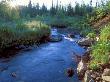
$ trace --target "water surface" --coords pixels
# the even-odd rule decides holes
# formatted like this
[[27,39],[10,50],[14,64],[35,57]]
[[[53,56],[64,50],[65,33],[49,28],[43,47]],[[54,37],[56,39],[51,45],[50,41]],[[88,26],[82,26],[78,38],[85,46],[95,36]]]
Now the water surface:
[[[0,59],[0,82],[81,82],[78,79],[76,72],[77,64],[74,60],[74,56],[73,52],[79,54],[77,55],[81,55],[83,54],[85,50],[79,46],[78,45],[76,42],[77,38],[74,39],[68,38],[64,35],[62,33],[63,37],[63,41],[55,43],[47,43],[43,44],[38,47],[32,49],[28,51],[21,51],[13,57],[6,59]],[[73,77],[69,78],[66,73],[67,68],[68,68],[71,67],[75,70],[75,73]]]

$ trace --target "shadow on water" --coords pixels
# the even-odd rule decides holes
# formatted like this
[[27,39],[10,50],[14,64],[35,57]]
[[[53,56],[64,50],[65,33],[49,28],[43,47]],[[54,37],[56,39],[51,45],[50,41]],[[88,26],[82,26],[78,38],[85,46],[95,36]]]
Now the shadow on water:
[[[78,38],[72,39],[65,36],[67,35],[62,34],[63,38],[63,40],[59,42],[53,43],[49,42],[49,43],[42,44],[38,47],[36,47],[30,48],[32,49],[28,51],[24,50],[20,50],[19,53],[15,51],[15,53],[13,52],[14,50],[14,49],[9,50],[3,52],[7,53],[11,52],[15,54],[17,54],[13,56],[14,57],[3,59],[2,57],[0,60],[0,82],[81,82],[78,79],[76,71],[77,65],[77,64],[72,58],[75,54],[71,53],[74,52],[80,55],[84,55],[82,54],[86,51],[84,49],[77,45],[76,40],[78,40]],[[72,67],[74,69],[75,73],[73,77],[69,78],[66,73],[67,68],[69,68]],[[56,33],[58,31],[54,29],[54,33]]]

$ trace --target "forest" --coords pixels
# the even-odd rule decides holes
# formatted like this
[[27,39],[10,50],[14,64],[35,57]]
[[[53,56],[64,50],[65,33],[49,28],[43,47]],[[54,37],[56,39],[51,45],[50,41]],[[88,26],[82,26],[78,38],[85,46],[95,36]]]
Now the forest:
[[[110,82],[110,1],[108,0],[103,1],[101,0],[100,2],[96,1],[95,6],[93,4],[93,0],[92,0],[87,4],[82,0],[82,1],[81,5],[79,2],[75,2],[75,6],[70,3],[69,2],[67,6],[62,5],[61,1],[57,0],[57,4],[54,4],[54,0],[51,0],[51,7],[49,8],[44,4],[40,5],[39,3],[33,4],[31,0],[29,1],[28,5],[19,5],[11,6],[10,1],[1,0],[0,3],[0,75],[0,82]],[[22,67],[17,70],[22,71],[18,73],[14,71],[12,71],[17,69],[17,64]],[[49,61],[51,62],[47,63],[47,67],[44,66],[46,65],[39,62],[44,62],[48,60]],[[7,73],[8,70],[12,77],[17,78],[15,79],[7,76],[8,72]],[[5,65],[2,61],[7,61],[7,58],[8,59],[7,65]],[[34,66],[37,61],[41,65],[35,66]],[[25,75],[24,71],[28,72],[29,70],[29,74]],[[18,80],[18,75],[19,77],[21,73],[21,77],[22,76],[20,80]],[[60,70],[61,71],[61,75],[57,72],[55,72]],[[34,74],[35,73],[31,71],[34,70],[36,75],[32,76],[30,76]],[[73,53],[72,56],[66,54],[70,54],[69,52]],[[30,54],[32,55],[30,56],[25,56],[23,55]],[[49,70],[52,69],[52,71],[48,72],[45,70]],[[69,62],[73,62],[73,64],[68,66],[68,64],[72,64]],[[36,48],[36,52],[32,51]],[[2,72],[6,69],[6,73]],[[21,63],[23,63],[24,69],[21,64]],[[65,58],[62,61],[61,58]],[[14,65],[12,67],[10,66],[8,65]],[[56,66],[53,69],[52,66]],[[24,74],[25,78],[22,78]],[[48,75],[44,78],[42,78],[46,75]],[[35,79],[38,77],[40,79]],[[33,48],[33,46],[37,46]],[[22,56],[18,56],[18,55],[22,55]],[[68,79],[68,77],[70,78],[72,79]],[[47,60],[45,59],[46,56]],[[76,37],[79,36],[79,38]],[[55,76],[53,74],[54,72]],[[21,54],[18,53],[23,53]],[[58,60],[56,61],[53,60]],[[63,63],[66,62],[65,64]],[[25,64],[30,64],[28,65]],[[40,70],[38,71],[35,70]],[[41,75],[38,74],[40,73]],[[67,77],[64,76],[66,75]],[[33,78],[31,79],[28,78]]]

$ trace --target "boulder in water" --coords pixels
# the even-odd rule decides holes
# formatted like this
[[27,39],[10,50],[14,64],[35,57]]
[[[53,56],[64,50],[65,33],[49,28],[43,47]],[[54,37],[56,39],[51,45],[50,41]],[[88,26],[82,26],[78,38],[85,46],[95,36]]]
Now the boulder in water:
[[68,68],[67,71],[67,73],[68,77],[72,77],[74,74],[74,70],[72,68]]
[[75,35],[73,34],[68,34],[67,37],[71,38],[75,38]]
[[50,42],[57,42],[62,41],[62,36],[60,35],[51,35],[50,38]]
[[82,38],[84,39],[80,39],[78,42],[79,45],[82,46],[91,46],[93,42],[93,40],[89,38]]

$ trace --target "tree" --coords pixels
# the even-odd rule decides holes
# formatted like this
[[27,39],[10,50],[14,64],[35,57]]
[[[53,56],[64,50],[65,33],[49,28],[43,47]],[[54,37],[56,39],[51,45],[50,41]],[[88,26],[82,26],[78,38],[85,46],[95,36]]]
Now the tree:
[[31,0],[30,1],[28,5],[28,15],[29,13],[30,17],[33,17],[32,13],[33,9],[32,11],[32,5]]
[[37,3],[36,8],[36,14],[39,15],[40,15],[40,8],[39,3]]
[[42,15],[47,13],[47,7],[43,4],[41,9],[41,13]]
[[52,16],[56,15],[57,10],[57,6],[55,9],[55,6],[53,4],[53,0],[52,1],[52,7],[50,9],[50,15]]
[[79,3],[76,2],[75,11],[75,15],[79,15],[80,13],[80,7]]
[[70,16],[74,16],[74,10],[72,6],[70,5],[72,4],[68,4],[67,9],[67,15]]

